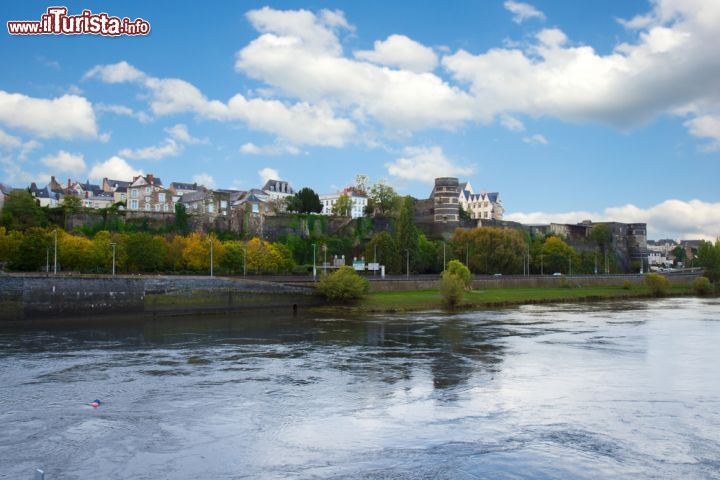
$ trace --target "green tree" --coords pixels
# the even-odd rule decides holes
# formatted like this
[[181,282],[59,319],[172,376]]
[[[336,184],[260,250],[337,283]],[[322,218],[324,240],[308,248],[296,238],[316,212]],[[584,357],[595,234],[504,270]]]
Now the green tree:
[[379,181],[372,186],[369,190],[369,203],[373,205],[375,216],[391,216],[396,208],[398,207],[400,197],[398,195],[392,187],[383,181]]
[[442,241],[429,241],[424,234],[419,234],[418,237],[417,248],[414,263],[415,268],[418,273],[438,273],[442,268]]
[[683,263],[684,266],[686,262],[686,253],[685,249],[681,246],[677,245],[671,252],[675,259],[675,263],[676,267],[679,263]]
[[174,223],[175,231],[179,233],[185,234],[189,231],[188,224],[188,218],[187,211],[185,205],[180,203],[175,203],[175,218]]
[[391,235],[386,231],[382,231],[372,236],[370,240],[366,243],[364,253],[365,258],[369,261],[377,261],[380,265],[384,265],[387,273],[394,273],[399,271],[399,263],[395,241]]
[[219,258],[219,263],[222,268],[229,273],[234,274],[243,272],[244,258],[244,246],[241,242],[235,241],[224,242],[224,248],[223,255]]
[[443,302],[448,307],[452,308],[460,304],[463,300],[466,287],[461,277],[447,270],[442,273],[440,283],[440,291]]
[[484,227],[471,229],[457,229],[453,235],[451,242],[454,251],[457,258],[468,261],[468,268],[473,272],[478,272],[488,274],[500,273],[505,274],[513,274],[522,273],[524,257],[527,249],[525,235],[518,230],[492,227]]
[[0,217],[0,223],[9,230],[24,230],[35,227],[41,227],[47,225],[47,219],[44,210],[38,206],[31,194],[28,190],[16,190],[11,192],[5,200]]
[[448,263],[447,268],[444,273],[446,272],[459,278],[463,284],[464,288],[468,289],[471,287],[472,279],[472,275],[469,269],[461,262],[457,260],[452,260]]
[[577,256],[574,249],[568,245],[561,239],[555,236],[550,236],[545,240],[542,251],[543,259],[545,267],[545,272],[549,273],[560,272],[569,273],[569,269],[571,263],[577,267]]
[[352,208],[352,202],[350,198],[347,194],[342,194],[338,198],[333,205],[332,210],[333,215],[342,216],[350,216]]
[[403,199],[398,219],[395,226],[395,241],[398,257],[402,260],[403,266],[406,262],[406,256],[408,252],[413,270],[417,261],[418,239],[418,231],[414,222],[414,201],[412,197],[408,196]]
[[358,299],[362,297],[367,293],[369,285],[368,281],[357,274],[352,267],[344,266],[330,274],[322,277],[316,289],[317,293],[322,296],[331,301],[345,301]]
[[643,281],[645,285],[649,289],[651,294],[655,296],[660,297],[665,295],[669,292],[670,288],[670,283],[666,277],[657,273],[650,273],[644,276]]
[[161,271],[164,267],[167,256],[167,245],[162,237],[154,236],[148,233],[143,232],[131,234],[125,237],[124,249],[127,255],[127,261],[126,266],[129,271],[134,272],[154,272]]
[[305,187],[296,193],[293,200],[288,200],[288,210],[303,213],[320,213],[322,210],[322,206],[318,194],[314,192],[311,188]]
[[11,265],[17,257],[19,253],[19,249],[23,239],[23,235],[22,232],[16,231],[8,231],[4,226],[0,226],[0,269],[4,265]]
[[20,242],[15,256],[10,262],[13,269],[25,271],[39,271],[45,268],[49,252],[51,257],[50,262],[52,262],[52,258],[53,252],[48,250],[50,247],[50,238],[46,230],[38,227],[32,227],[25,231]]
[[712,283],[717,283],[720,278],[720,239],[713,244],[706,241],[701,244],[698,250],[698,264],[705,268],[705,274]]

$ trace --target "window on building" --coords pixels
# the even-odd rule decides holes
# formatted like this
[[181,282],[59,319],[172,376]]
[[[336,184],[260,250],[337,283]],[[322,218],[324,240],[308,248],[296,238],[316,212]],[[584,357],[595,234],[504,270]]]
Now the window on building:
[[131,200],[130,204],[130,208],[133,209],[138,209],[138,200]]
[[222,209],[226,209],[227,207],[227,201],[223,200],[221,200],[220,203],[220,208]]
[[252,207],[252,213],[258,214],[259,212],[259,205],[257,204],[253,204]]
[[165,193],[162,192],[158,194],[158,198],[159,202],[164,203],[166,201],[166,197]]
[[126,195],[121,193],[120,196],[121,201],[124,201],[126,199]]
[[214,206],[216,206],[212,203],[210,203],[207,205],[207,209],[208,213],[214,213]]
[[146,186],[145,189],[145,193],[149,193],[151,192],[151,188],[148,186]]
[[137,189],[133,189],[132,191],[131,189],[131,197],[136,198],[139,196],[138,190]]
[[163,210],[164,212],[168,212],[169,208],[168,204],[166,203],[164,204],[163,205]]
[[159,203],[155,205],[155,211],[159,212],[161,207],[161,206]]
[[145,209],[146,211],[150,211],[151,209],[151,205],[150,203],[146,203],[145,205]]

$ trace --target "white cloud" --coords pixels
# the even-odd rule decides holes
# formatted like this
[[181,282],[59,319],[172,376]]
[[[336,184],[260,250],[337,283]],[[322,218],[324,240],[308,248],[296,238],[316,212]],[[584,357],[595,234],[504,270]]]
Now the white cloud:
[[624,206],[608,208],[601,212],[575,211],[560,213],[546,213],[542,212],[522,213],[513,213],[505,215],[505,219],[518,222],[534,224],[539,223],[577,223],[589,218],[594,221],[615,221],[632,223],[639,222],[648,223],[648,238],[656,239],[661,238],[689,239],[700,238],[712,240],[720,236],[720,203],[711,203],[698,200],[685,201],[672,199],[645,209],[629,204]]
[[135,169],[125,160],[117,156],[113,156],[104,162],[100,163],[100,162],[95,163],[89,174],[90,179],[101,180],[106,177],[114,179],[131,181],[135,175],[143,175],[142,170]]
[[[277,100],[256,98],[248,99],[240,94],[236,94],[226,103],[216,100],[210,100],[195,86],[181,79],[169,78],[162,79],[144,75],[123,75],[105,74],[106,70],[114,73],[118,64],[93,67],[86,76],[117,81],[131,81],[138,82],[151,91],[150,107],[158,116],[191,112],[205,118],[221,121],[243,121],[252,129],[273,133],[292,143],[340,147],[355,135],[355,125],[349,120],[335,117],[333,110],[326,104],[312,105],[306,102],[300,102],[290,105]],[[119,70],[123,71],[128,67],[124,66]]]
[[179,155],[183,150],[183,145],[178,144],[175,140],[167,138],[162,144],[136,149],[132,149],[126,148],[121,150],[118,154],[123,157],[134,159],[159,160],[166,157],[175,156]]
[[541,134],[534,134],[529,136],[523,137],[522,141],[529,144],[534,145],[546,145],[549,143],[547,139]]
[[701,138],[708,138],[712,141],[701,146],[706,151],[720,151],[720,115],[715,116],[709,115],[705,115],[687,121],[684,125],[688,128],[691,135]]
[[100,103],[95,105],[95,112],[109,112],[117,115],[126,116],[130,117],[135,118],[142,123],[148,123],[151,119],[147,113],[143,112],[136,112],[132,109],[126,106],[113,104],[106,104]]
[[453,176],[465,176],[473,173],[473,168],[469,167],[456,165],[446,158],[441,147],[434,146],[432,147],[407,147],[404,151],[405,156],[385,165],[390,175],[398,178],[426,183],[433,183],[434,179],[438,177]]
[[500,117],[500,122],[503,127],[511,131],[518,132],[526,130],[523,122],[509,114],[502,114]]
[[545,20],[545,15],[534,6],[526,3],[518,2],[511,0],[507,0],[504,4],[505,9],[513,13],[513,21],[518,24],[528,19],[537,18],[541,20]]
[[284,155],[297,155],[301,153],[300,149],[292,145],[282,144],[275,144],[259,146],[251,142],[241,145],[240,152],[247,155],[265,155],[269,156]]
[[60,138],[64,139],[85,138],[94,138],[98,136],[98,131],[94,112],[91,104],[86,98],[75,95],[65,95],[52,99],[35,98],[16,93],[10,93],[0,90],[0,123],[12,128],[16,128],[30,132],[42,138]]
[[263,185],[269,180],[283,180],[280,176],[279,171],[272,168],[266,167],[257,172],[260,178]]
[[95,66],[84,75],[84,79],[95,78],[99,78],[106,83],[121,83],[138,81],[144,78],[145,74],[125,61],[120,62],[115,64]]
[[23,144],[22,140],[18,137],[8,134],[2,130],[0,130],[0,148],[7,149],[11,149],[20,148]]
[[208,188],[215,188],[215,181],[213,177],[207,173],[203,172],[195,175],[192,178],[193,183],[197,183],[198,185],[202,185]]
[[172,127],[166,128],[165,131],[174,139],[178,141],[190,144],[205,144],[209,143],[209,139],[205,138],[201,139],[194,137],[190,134],[186,125],[184,124],[177,124]]
[[438,64],[437,56],[432,49],[421,44],[403,35],[393,34],[388,37],[385,41],[374,41],[374,50],[359,51],[353,52],[356,59],[368,61],[382,65],[392,66],[418,73],[432,71]]
[[443,58],[442,62],[456,81],[467,83],[478,107],[479,116],[511,112],[534,116],[550,116],[567,121],[588,121],[604,123],[623,129],[630,128],[651,120],[661,113],[674,113],[679,110],[696,115],[716,113],[720,100],[717,79],[720,75],[720,56],[715,54],[715,47],[720,41],[720,2],[656,0],[648,21],[643,21],[635,42],[618,44],[609,54],[600,54],[590,46],[571,44],[561,29],[544,29],[536,35],[537,41],[525,51],[513,48],[496,48],[476,55],[463,50]]
[[[343,54],[339,39],[333,30],[323,23],[322,19],[304,10],[283,12],[264,8],[247,13],[248,18],[261,35],[237,53],[235,68],[250,77],[265,82],[284,94],[296,97],[306,102],[326,102],[354,113],[358,116],[376,119],[385,126],[394,130],[414,130],[433,127],[446,128],[456,127],[473,118],[474,100],[460,89],[450,85],[437,75],[430,73],[417,73],[403,69],[393,69],[347,58]],[[303,28],[289,27],[290,18],[302,23]]]
[[60,150],[56,154],[43,157],[40,161],[46,166],[52,169],[53,172],[60,172],[78,175],[86,170],[86,165],[82,154],[75,154]]

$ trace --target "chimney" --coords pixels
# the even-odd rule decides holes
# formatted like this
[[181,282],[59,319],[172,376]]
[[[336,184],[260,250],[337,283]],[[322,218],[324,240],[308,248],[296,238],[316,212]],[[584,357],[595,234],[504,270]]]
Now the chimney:
[[85,198],[89,198],[89,193],[87,190],[85,193]]
[[71,181],[69,177],[67,183],[67,188],[70,189],[71,187]]
[[51,183],[55,183],[55,176],[51,176]]
[[152,185],[154,181],[154,176],[153,174],[149,174],[147,175],[148,183]]

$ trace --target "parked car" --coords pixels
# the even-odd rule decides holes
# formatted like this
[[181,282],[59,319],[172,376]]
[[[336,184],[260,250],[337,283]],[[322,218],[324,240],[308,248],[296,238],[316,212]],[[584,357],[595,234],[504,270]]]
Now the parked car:
[[554,274],[553,272],[553,276],[562,276],[563,274],[559,272],[555,272]]
[[498,277],[502,276],[502,273],[497,273],[493,274],[494,277]]

